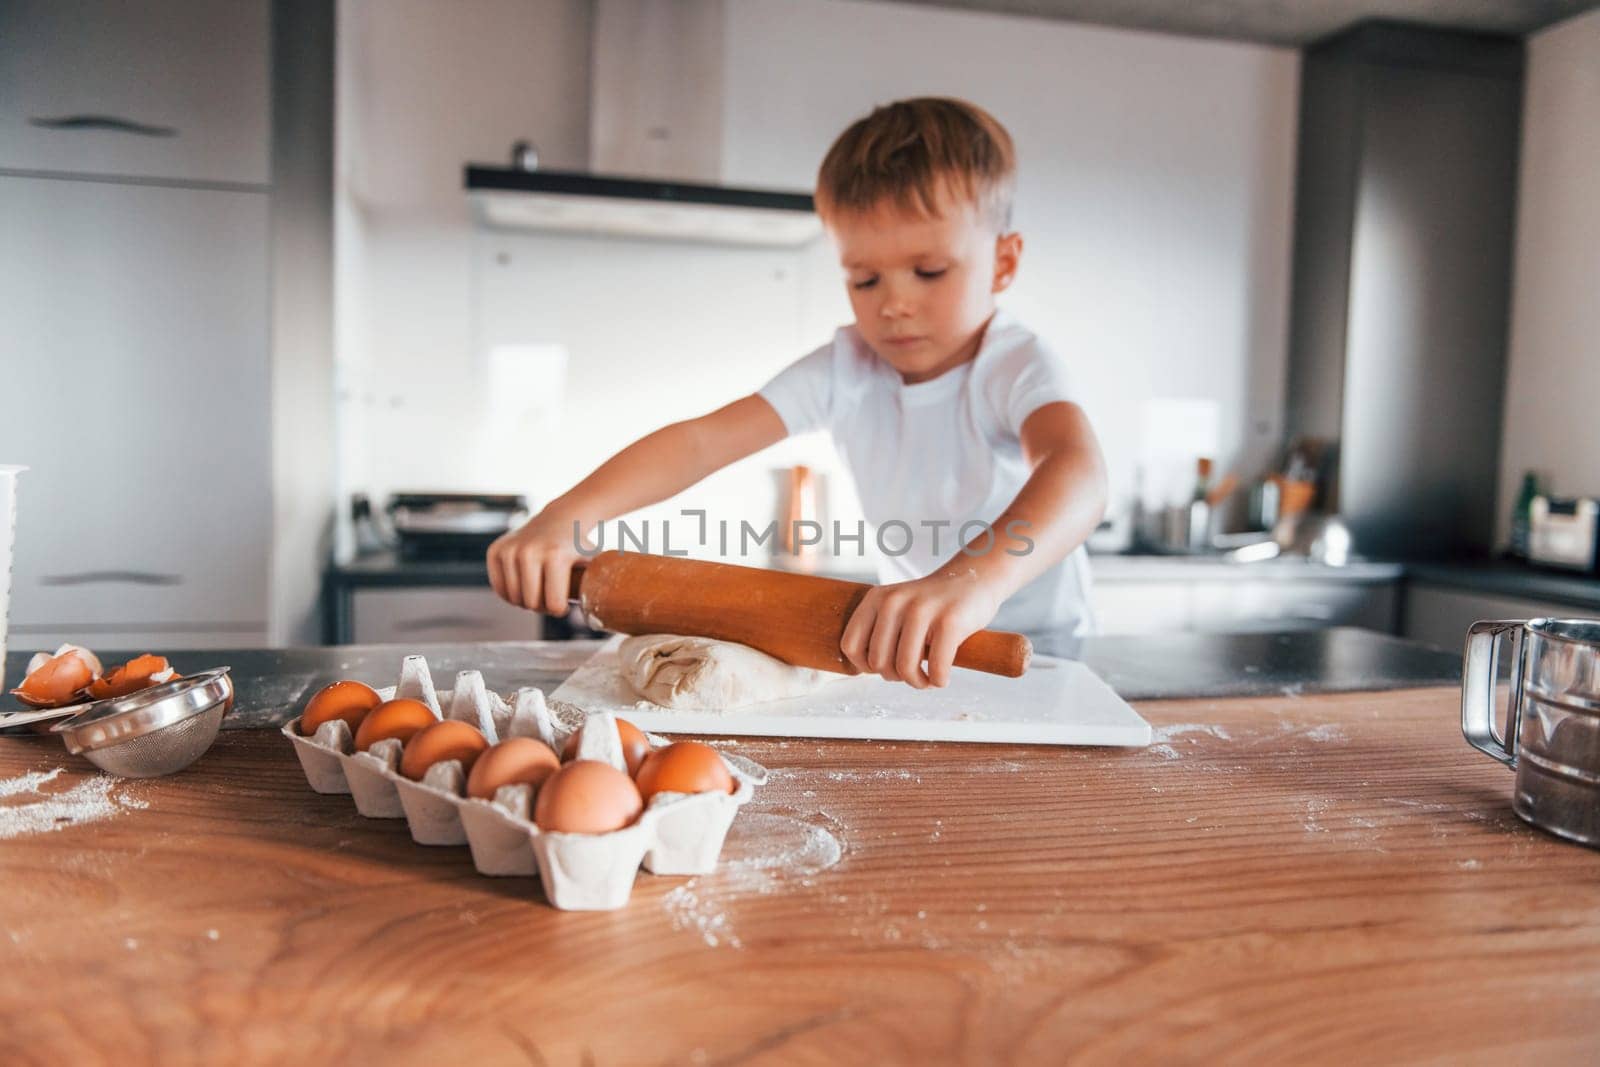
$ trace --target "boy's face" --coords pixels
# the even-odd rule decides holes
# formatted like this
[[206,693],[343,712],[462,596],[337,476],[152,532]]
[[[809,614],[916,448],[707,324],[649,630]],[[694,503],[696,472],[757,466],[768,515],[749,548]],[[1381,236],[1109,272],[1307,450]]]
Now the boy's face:
[[976,204],[943,197],[937,217],[908,212],[892,204],[830,217],[827,226],[839,252],[857,327],[874,351],[911,383],[929,380],[975,357],[983,327],[994,311],[994,295],[1010,286],[1019,262],[1023,239],[1017,233],[998,235],[981,217]]

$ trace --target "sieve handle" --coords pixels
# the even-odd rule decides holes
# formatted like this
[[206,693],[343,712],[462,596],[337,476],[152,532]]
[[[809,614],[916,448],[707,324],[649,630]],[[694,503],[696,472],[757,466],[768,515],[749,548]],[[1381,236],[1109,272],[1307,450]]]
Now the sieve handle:
[[[1510,767],[1516,767],[1516,747],[1521,718],[1523,687],[1524,620],[1475,621],[1469,629],[1464,652],[1461,715],[1462,732],[1470,744]],[[1496,720],[1495,698],[1501,636],[1511,633],[1513,663],[1512,682],[1505,734],[1501,735]]]
[[19,726],[73,716],[83,710],[83,704],[64,707],[0,713],[0,728]]

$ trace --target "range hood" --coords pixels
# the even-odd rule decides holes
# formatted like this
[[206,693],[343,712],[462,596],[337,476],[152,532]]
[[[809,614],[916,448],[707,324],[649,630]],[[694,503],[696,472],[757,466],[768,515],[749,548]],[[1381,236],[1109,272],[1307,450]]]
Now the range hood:
[[468,164],[464,182],[480,222],[495,227],[757,246],[801,246],[817,237],[822,230],[810,193],[721,185],[723,138],[723,32],[726,0],[597,0],[592,27],[588,170],[541,169],[535,148],[524,141],[512,146],[510,165]]
[[811,195],[595,174],[468,165],[465,180],[481,222],[498,227],[760,246],[798,246],[813,240],[821,231]]

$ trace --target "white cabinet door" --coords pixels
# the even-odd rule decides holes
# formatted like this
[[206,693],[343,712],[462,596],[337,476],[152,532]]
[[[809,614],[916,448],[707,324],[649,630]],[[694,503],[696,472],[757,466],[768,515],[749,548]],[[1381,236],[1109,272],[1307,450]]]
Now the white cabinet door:
[[450,643],[508,640],[534,641],[541,637],[543,616],[505,603],[489,589],[442,588],[412,589],[358,589],[353,595],[353,639],[356,644],[405,644]]
[[206,630],[255,634],[265,629],[272,515],[268,415],[268,196],[264,194],[0,176],[0,387],[6,406],[0,422],[0,457],[32,468],[19,481],[18,526],[11,615],[14,633],[69,631],[91,640],[95,632]]
[[270,181],[270,6],[267,0],[5,0],[0,3],[0,169],[260,184]]
[[1181,631],[1190,629],[1192,589],[1191,583],[1179,581],[1151,581],[1121,582],[1096,580],[1093,590],[1093,603],[1099,634],[1118,635]]

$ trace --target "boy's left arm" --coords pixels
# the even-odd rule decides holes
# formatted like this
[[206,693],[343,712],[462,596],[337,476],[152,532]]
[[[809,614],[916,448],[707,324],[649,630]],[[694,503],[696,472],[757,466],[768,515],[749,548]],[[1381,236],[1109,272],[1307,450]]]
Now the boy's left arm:
[[992,523],[991,531],[971,540],[938,570],[922,579],[873,588],[852,614],[840,643],[844,655],[859,669],[921,688],[947,685],[955,652],[962,641],[988,624],[1007,598],[1085,542],[1104,514],[1108,483],[1102,454],[1086,415],[1075,403],[1053,402],[1039,407],[1024,420],[1019,437],[1032,473],[1010,506]]

